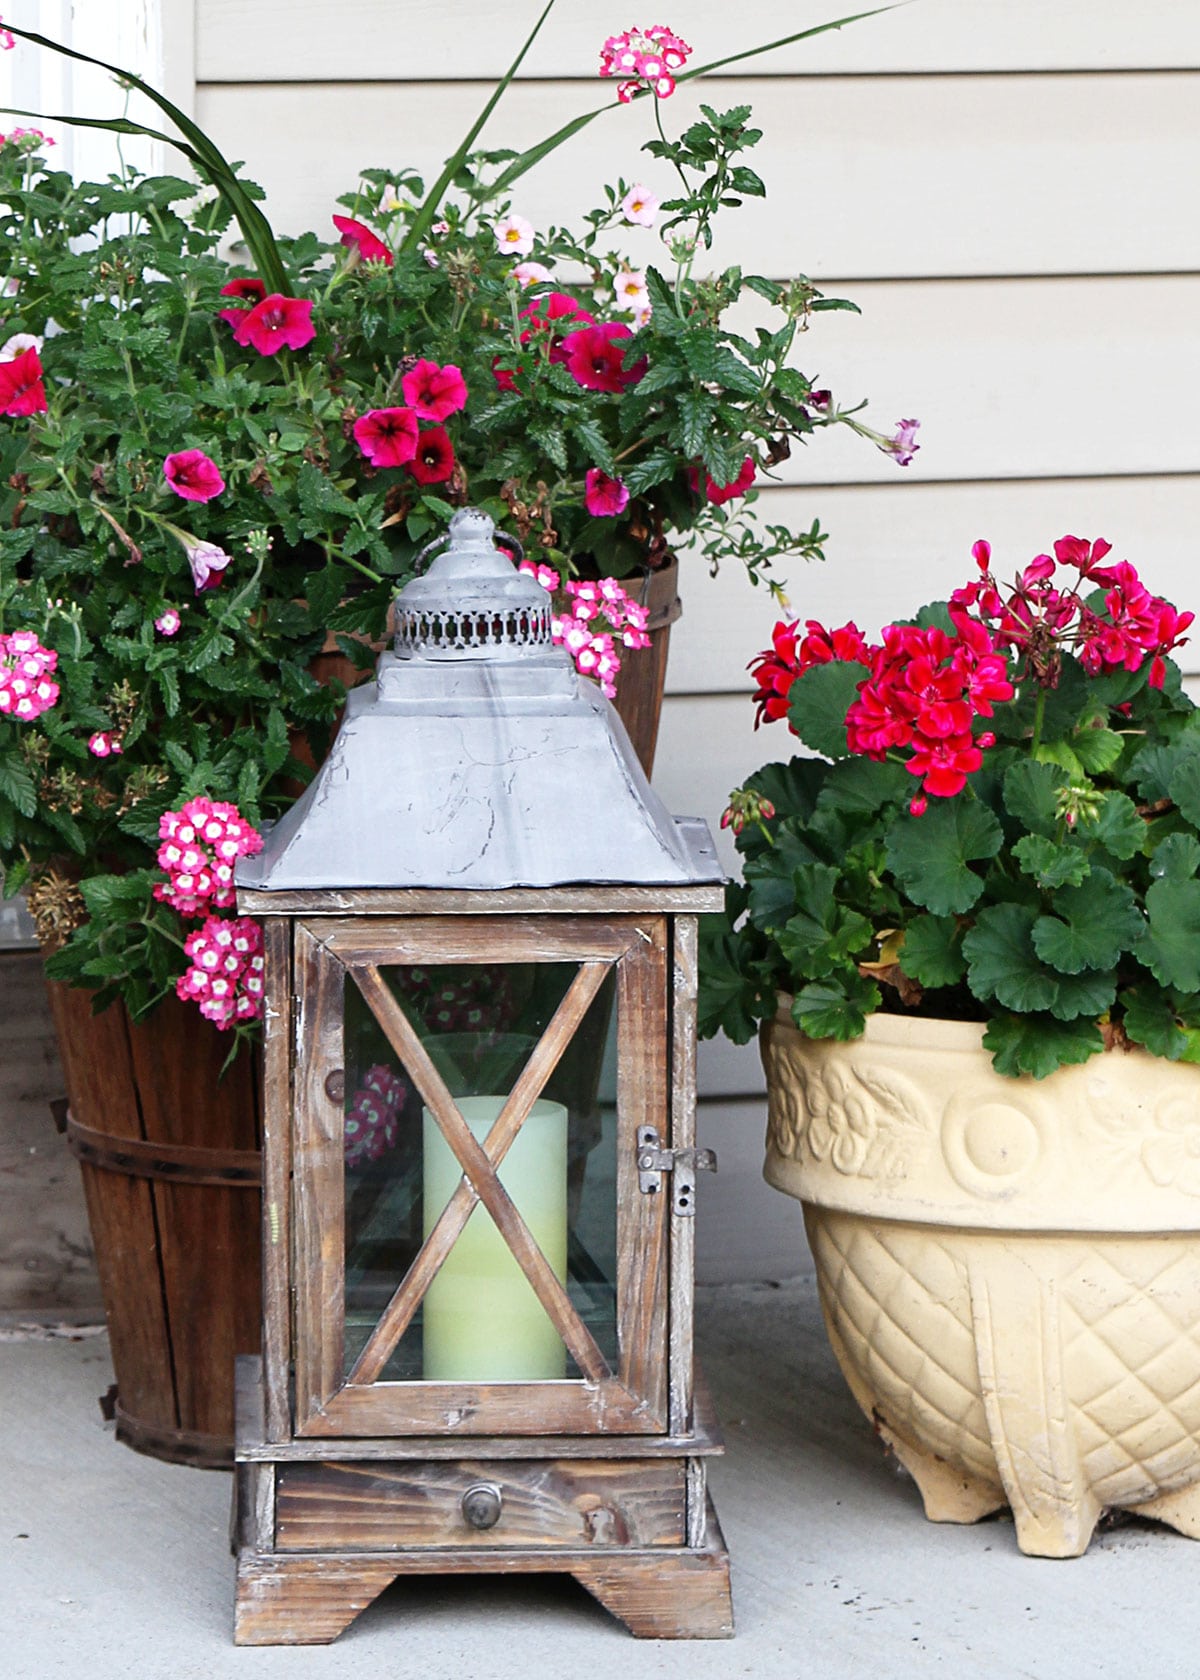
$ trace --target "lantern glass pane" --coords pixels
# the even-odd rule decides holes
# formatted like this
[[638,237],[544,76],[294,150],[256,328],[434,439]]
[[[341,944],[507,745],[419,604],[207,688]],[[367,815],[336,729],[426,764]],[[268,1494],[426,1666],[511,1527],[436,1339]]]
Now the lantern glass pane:
[[[410,1070],[348,975],[344,998],[345,1070],[344,1130],[346,1372],[352,1368],[462,1181],[462,1168]],[[615,983],[610,973],[576,1029],[499,1167],[499,1178],[580,1317],[614,1368],[617,1362]],[[571,1379],[580,1375],[538,1296],[485,1206],[477,1204],[462,1228],[382,1369],[381,1380],[489,1382]],[[379,970],[480,1146],[579,972],[576,963],[389,965]]]

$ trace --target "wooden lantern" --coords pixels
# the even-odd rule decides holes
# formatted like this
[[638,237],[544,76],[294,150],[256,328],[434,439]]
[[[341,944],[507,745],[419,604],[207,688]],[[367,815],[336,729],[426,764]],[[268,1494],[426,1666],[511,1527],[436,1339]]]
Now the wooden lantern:
[[732,1632],[728,1559],[706,1487],[706,1459],[721,1448],[717,1428],[692,1372],[694,1173],[712,1160],[694,1146],[696,916],[721,904],[720,870],[705,826],[670,818],[647,786],[615,714],[551,640],[549,596],[493,546],[491,521],[467,509],[452,522],[449,549],[398,599],[396,651],[382,656],[377,682],[354,693],[331,757],[309,790],[239,874],[239,911],[263,918],[267,954],[263,1358],[238,1362],[236,1641],[245,1644],[328,1642],[402,1573],[570,1572],[639,1636],[719,1636]]

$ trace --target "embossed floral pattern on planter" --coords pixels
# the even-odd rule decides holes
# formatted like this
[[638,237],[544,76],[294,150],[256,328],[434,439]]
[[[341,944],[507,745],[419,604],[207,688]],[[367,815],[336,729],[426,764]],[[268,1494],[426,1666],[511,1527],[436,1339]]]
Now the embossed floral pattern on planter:
[[782,1013],[763,1035],[770,1099],[766,1177],[803,1201],[830,1340],[854,1395],[916,1480],[931,1520],[970,1521],[1009,1504],[1022,1551],[1050,1557],[1080,1554],[1105,1506],[1140,1511],[1200,1538],[1200,1072],[1137,1054],[1109,1054],[1038,1084],[995,1076],[973,1024],[873,1016],[864,1038],[849,1045],[806,1039]]

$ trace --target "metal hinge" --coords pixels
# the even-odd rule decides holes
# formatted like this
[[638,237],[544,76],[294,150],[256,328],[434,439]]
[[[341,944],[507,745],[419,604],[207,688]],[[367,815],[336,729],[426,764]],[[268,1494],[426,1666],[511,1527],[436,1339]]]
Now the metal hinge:
[[664,1148],[658,1130],[651,1126],[639,1127],[637,1134],[637,1163],[639,1175],[639,1189],[646,1194],[661,1194],[663,1173],[672,1173],[672,1212],[678,1216],[691,1218],[694,1214],[696,1175],[699,1171],[717,1172],[717,1158],[713,1149],[694,1149],[676,1150]]

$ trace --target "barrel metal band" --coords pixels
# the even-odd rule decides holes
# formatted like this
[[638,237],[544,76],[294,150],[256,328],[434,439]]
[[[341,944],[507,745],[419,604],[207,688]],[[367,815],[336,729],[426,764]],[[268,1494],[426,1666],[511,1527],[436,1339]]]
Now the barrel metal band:
[[81,1163],[135,1177],[198,1184],[260,1188],[262,1180],[261,1152],[253,1150],[215,1149],[115,1136],[84,1126],[68,1113],[66,1127],[68,1146]]

